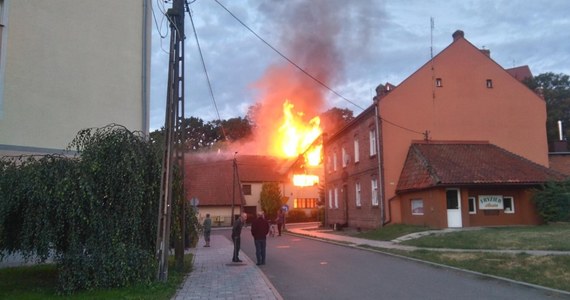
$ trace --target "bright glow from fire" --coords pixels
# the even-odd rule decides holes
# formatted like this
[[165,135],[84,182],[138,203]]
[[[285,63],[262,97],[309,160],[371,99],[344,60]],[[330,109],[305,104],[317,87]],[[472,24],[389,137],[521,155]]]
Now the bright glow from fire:
[[319,177],[315,175],[314,175],[295,174],[297,175],[293,175],[293,182],[294,186],[299,186],[304,187],[309,186],[313,186],[319,183]]
[[305,153],[305,162],[312,166],[316,166],[320,164],[321,160],[321,153],[322,145],[313,145],[316,139],[321,135],[322,131],[320,128],[320,119],[318,116],[313,118],[307,123],[303,120],[303,112],[293,113],[294,105],[287,100],[283,103],[283,121],[278,131],[278,135],[276,144],[277,152],[286,157],[295,157],[301,154]]

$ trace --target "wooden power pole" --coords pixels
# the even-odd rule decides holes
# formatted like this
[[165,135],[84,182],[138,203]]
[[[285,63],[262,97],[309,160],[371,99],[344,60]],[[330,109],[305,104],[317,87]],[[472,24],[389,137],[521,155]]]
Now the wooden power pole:
[[[184,190],[183,184],[184,174],[184,128],[183,124],[184,118],[184,82],[183,78],[184,72],[184,0],[173,0],[172,8],[168,10],[167,17],[170,23],[170,49],[165,123],[164,130],[165,135],[164,154],[162,160],[162,172],[160,198],[159,202],[158,223],[156,245],[156,253],[158,264],[157,280],[165,282],[168,278],[168,259],[170,247],[170,229],[173,198],[173,175],[174,165],[178,165],[182,180],[182,190]],[[184,205],[186,201],[182,198],[180,207],[182,218],[181,223],[184,224]],[[182,239],[184,239],[184,226],[182,226]],[[182,252],[185,244],[182,240]]]

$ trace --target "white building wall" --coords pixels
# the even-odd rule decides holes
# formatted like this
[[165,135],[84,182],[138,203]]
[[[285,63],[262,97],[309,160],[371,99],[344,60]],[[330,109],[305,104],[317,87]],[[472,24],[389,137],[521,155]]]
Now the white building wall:
[[130,130],[136,130],[148,133],[150,46],[151,25],[150,0],[99,0],[95,1],[63,0],[3,0],[7,13],[2,49],[4,60],[0,98],[0,154],[7,151],[42,152],[57,151],[66,147],[80,129],[94,127],[101,127],[111,123],[123,124]]

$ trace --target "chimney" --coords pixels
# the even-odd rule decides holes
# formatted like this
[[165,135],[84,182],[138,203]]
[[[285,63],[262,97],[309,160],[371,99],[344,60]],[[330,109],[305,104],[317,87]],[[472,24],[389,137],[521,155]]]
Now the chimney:
[[488,57],[490,58],[490,50],[488,49],[480,49],[481,53],[482,53]]
[[464,38],[464,32],[461,30],[457,30],[452,34],[453,40],[454,42],[461,38]]

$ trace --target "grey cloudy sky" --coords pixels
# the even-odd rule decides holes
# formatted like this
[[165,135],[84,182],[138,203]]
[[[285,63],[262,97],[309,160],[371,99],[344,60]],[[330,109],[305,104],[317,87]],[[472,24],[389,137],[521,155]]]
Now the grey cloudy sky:
[[[477,47],[491,50],[492,59],[505,68],[528,65],[534,75],[549,72],[570,74],[570,0],[535,1],[519,0],[458,0],[454,1],[398,0],[273,0],[217,0],[276,49],[345,98],[364,108],[370,106],[376,85],[388,82],[397,85],[428,61],[432,44],[434,56],[452,42],[452,33],[459,28],[465,32],[465,38]],[[214,0],[195,0],[190,7],[221,119],[244,116],[249,106],[268,97],[296,97],[297,87],[292,87],[272,96],[270,91],[293,85],[309,86],[313,91],[303,96],[313,99],[304,99],[317,113],[332,107],[348,108],[359,114],[361,109],[322,87],[297,70],[240,24]],[[153,7],[158,26],[153,26],[150,125],[152,131],[164,125],[164,114],[169,44],[168,29],[162,12],[172,4],[154,0]],[[195,116],[209,121],[217,118],[189,18],[186,14],[185,69],[186,117]],[[430,17],[434,20],[433,32],[430,25]],[[291,83],[291,77],[298,77],[296,83]]]

